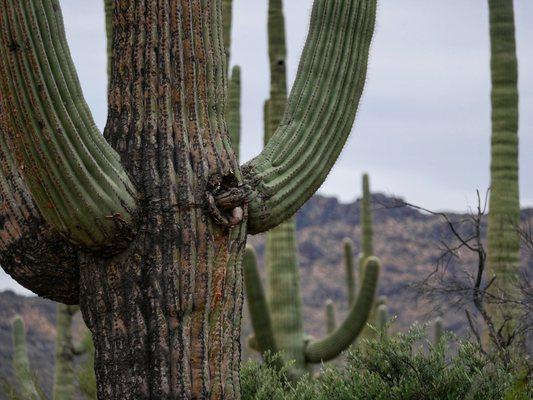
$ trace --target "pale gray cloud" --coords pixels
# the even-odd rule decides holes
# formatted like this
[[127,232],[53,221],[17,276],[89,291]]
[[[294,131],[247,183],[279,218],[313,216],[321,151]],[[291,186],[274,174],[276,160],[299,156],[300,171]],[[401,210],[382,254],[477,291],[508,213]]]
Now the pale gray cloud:
[[[336,196],[347,202],[360,195],[360,174],[364,171],[371,173],[373,189],[402,196],[412,202],[434,209],[464,210],[475,202],[475,189],[487,190],[489,179],[490,133],[490,90],[488,12],[486,0],[380,0],[377,24],[366,86],[353,133],[339,160],[321,189],[321,193]],[[268,69],[266,47],[266,0],[234,0],[235,8],[233,36],[232,63],[241,65],[243,72],[243,130],[242,155],[245,160],[257,154],[262,146],[262,105],[268,94]],[[61,0],[69,41],[85,94],[98,125],[102,128],[106,118],[106,64],[103,11],[100,1]],[[528,153],[533,147],[533,49],[530,39],[533,35],[533,3],[529,0],[515,0],[520,82],[521,199],[524,206],[533,204],[533,157]],[[289,80],[294,79],[300,53],[304,43],[312,0],[288,0],[284,3],[287,22]],[[0,289],[14,286],[10,280],[0,274]]]

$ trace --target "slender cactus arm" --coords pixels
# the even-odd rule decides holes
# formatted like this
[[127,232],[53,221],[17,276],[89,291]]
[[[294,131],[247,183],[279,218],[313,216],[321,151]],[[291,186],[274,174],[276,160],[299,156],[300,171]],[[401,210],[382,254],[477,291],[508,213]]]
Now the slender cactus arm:
[[274,135],[261,154],[243,166],[249,205],[249,233],[257,233],[271,229],[295,213],[313,194],[320,187],[340,153],[351,130],[365,82],[369,49],[373,33],[376,9],[376,0],[350,0],[344,1],[316,0],[313,7],[310,30],[294,85],[282,120]]
[[331,334],[335,330],[336,326],[335,307],[333,301],[330,299],[328,299],[325,304],[326,329],[327,334]]
[[131,239],[131,227],[136,207],[136,191],[121,165],[118,155],[107,143],[96,127],[82,93],[68,48],[58,0],[0,0],[0,107],[2,111],[0,122],[16,164],[33,200],[46,222],[73,243],[92,249],[116,252]]
[[37,390],[34,383],[31,369],[29,359],[26,340],[26,335],[24,323],[21,317],[17,315],[12,322],[12,330],[14,351],[13,360],[13,366],[14,372],[20,386],[19,387],[20,393],[24,399],[33,400],[39,399]]
[[231,78],[229,83],[227,117],[227,123],[231,141],[231,144],[238,161],[240,150],[241,124],[241,71],[239,66],[233,66]]
[[349,305],[353,304],[355,296],[356,291],[355,284],[355,278],[353,248],[353,243],[350,238],[345,238],[343,242],[343,248],[345,269],[346,273],[347,289],[347,297]]
[[244,278],[247,302],[253,328],[255,333],[253,337],[254,347],[259,349],[261,353],[269,352],[273,354],[277,352],[277,347],[275,342],[269,310],[261,282],[257,264],[257,258],[254,250],[251,246],[247,246],[243,260]]
[[361,290],[355,302],[352,306],[346,318],[338,328],[324,339],[310,342],[305,349],[306,358],[309,363],[318,363],[328,361],[334,358],[351,345],[364,328],[372,307],[378,282],[380,266],[380,261],[375,257],[371,257],[366,260],[365,265],[366,271]]

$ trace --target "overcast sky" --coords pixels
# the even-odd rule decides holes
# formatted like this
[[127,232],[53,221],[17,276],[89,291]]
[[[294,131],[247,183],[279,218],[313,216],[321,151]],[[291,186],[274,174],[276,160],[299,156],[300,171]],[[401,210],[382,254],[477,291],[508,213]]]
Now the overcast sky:
[[[432,209],[463,210],[475,203],[475,189],[485,191],[489,185],[490,141],[490,88],[488,12],[486,0],[380,0],[366,86],[352,134],[339,160],[319,193],[336,196],[343,201],[351,201],[360,195],[360,175],[366,171],[370,173],[372,190],[401,196],[409,201]],[[242,66],[243,92],[243,131],[241,154],[244,161],[256,155],[262,147],[262,108],[269,91],[266,26],[267,0],[234,0],[234,14],[232,63]],[[61,0],[69,42],[86,98],[98,124],[102,129],[106,118],[106,64],[103,8],[100,1],[74,0]],[[533,109],[533,0],[515,0],[520,94],[520,186],[522,206],[533,206]],[[289,82],[294,78],[307,29],[312,0],[287,0],[284,7],[287,27]],[[0,290],[16,286],[0,271]]]

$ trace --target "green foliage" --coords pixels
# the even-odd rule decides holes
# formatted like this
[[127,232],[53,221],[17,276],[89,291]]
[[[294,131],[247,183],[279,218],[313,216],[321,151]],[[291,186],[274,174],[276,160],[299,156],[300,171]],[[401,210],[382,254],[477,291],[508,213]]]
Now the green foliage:
[[406,334],[400,334],[381,340],[368,340],[364,351],[357,348],[350,351],[347,357],[347,364],[341,369],[329,366],[323,370],[318,379],[303,378],[293,384],[285,379],[284,374],[268,365],[250,361],[244,364],[241,371],[243,400],[301,400],[305,399],[324,400],[402,400],[406,399],[429,400],[497,400],[508,399],[525,400],[533,397],[533,385],[518,359],[511,365],[506,366],[496,362],[489,356],[482,354],[477,346],[469,342],[457,342],[457,354],[447,357],[449,344],[447,336],[429,352],[424,349],[431,345],[426,338],[423,327],[415,327]]

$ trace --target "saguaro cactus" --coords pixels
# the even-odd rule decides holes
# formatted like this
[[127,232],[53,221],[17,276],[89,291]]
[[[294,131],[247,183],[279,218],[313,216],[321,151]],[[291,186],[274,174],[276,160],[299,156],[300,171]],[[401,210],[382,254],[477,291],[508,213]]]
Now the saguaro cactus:
[[334,331],[336,327],[335,306],[332,300],[328,299],[326,302],[325,306],[326,328],[326,334],[330,334]]
[[[491,177],[490,205],[488,225],[488,249],[487,260],[490,273],[496,276],[494,287],[497,295],[506,298],[515,296],[519,262],[520,238],[517,230],[520,218],[518,162],[518,72],[516,50],[513,0],[489,0],[491,53],[492,101]],[[514,313],[511,306],[495,306],[490,308],[499,325]],[[513,329],[511,324],[507,324],[504,332]]]
[[388,324],[388,308],[386,304],[380,304],[377,309],[376,328],[380,334],[380,336],[382,339],[387,337],[388,335],[387,322]]
[[[362,187],[362,196],[360,212],[361,230],[361,253],[360,262],[362,263],[366,258],[374,255],[373,240],[373,228],[371,204],[370,179],[367,173],[363,174]],[[362,276],[362,272],[361,270],[360,276]]]
[[261,154],[240,168],[231,147],[226,123],[227,63],[223,39],[221,1],[165,0],[114,1],[109,19],[111,47],[108,121],[103,135],[98,132],[83,96],[67,44],[58,0],[0,0],[0,202],[0,265],[20,283],[42,295],[71,304],[79,303],[85,322],[93,334],[96,353],[95,367],[100,399],[153,398],[239,399],[240,326],[242,294],[241,264],[247,236],[273,228],[292,216],[323,182],[349,135],[365,80],[369,48],[375,20],[375,0],[318,0],[314,3],[309,32],[296,80],[279,126],[272,125],[273,136]]
[[433,327],[433,343],[435,346],[439,344],[440,343],[443,336],[444,331],[443,326],[443,322],[442,318],[438,317],[434,320]]
[[[245,258],[244,268],[247,284],[247,298],[250,311],[251,319],[255,334],[254,341],[255,347],[262,353],[276,349],[280,351],[287,361],[292,361],[294,367],[292,373],[296,377],[308,371],[311,364],[322,363],[333,359],[350,346],[365,326],[371,309],[379,274],[380,264],[378,259],[374,257],[368,258],[365,264],[365,273],[364,282],[356,301],[352,305],[346,319],[325,338],[320,340],[311,340],[303,333],[303,326],[299,285],[299,275],[294,272],[294,268],[287,268],[287,263],[283,264],[283,257],[274,257],[272,271],[267,271],[269,296],[265,298],[262,289],[254,292],[252,288],[261,288],[255,255],[252,249],[248,248]],[[274,343],[270,348],[262,343]],[[283,251],[290,251],[287,246]],[[261,313],[253,312],[260,309]],[[328,322],[328,327],[334,326]],[[271,254],[276,254],[279,249]]]
[[36,389],[32,374],[27,350],[26,337],[24,323],[21,317],[17,315],[12,323],[13,344],[14,348],[13,363],[14,371],[19,384],[20,395],[25,399],[32,400],[36,400],[39,398],[37,389]]
[[354,265],[353,250],[353,243],[350,238],[345,238],[343,243],[344,257],[344,262],[346,270],[347,294],[348,301],[349,305],[353,304],[355,297],[356,290],[355,277]]

